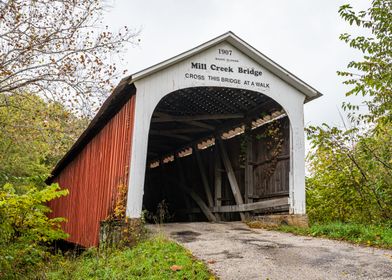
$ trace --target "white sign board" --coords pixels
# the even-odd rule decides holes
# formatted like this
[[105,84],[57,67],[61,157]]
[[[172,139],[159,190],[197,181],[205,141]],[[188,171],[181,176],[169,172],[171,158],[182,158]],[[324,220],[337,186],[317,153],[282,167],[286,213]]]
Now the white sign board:
[[238,50],[235,48],[227,44],[221,44],[220,46],[214,47],[206,52],[203,57],[197,56],[187,60],[187,66],[183,77],[187,80],[193,80],[201,83],[205,82],[211,85],[231,87],[242,87],[247,89],[251,89],[261,92],[269,91],[271,86],[270,80],[266,76],[266,71],[252,61],[251,61]]

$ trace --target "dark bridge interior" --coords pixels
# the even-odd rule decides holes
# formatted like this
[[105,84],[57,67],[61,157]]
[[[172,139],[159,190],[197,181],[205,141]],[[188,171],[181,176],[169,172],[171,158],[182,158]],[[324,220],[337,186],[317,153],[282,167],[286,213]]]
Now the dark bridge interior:
[[147,219],[153,222],[219,220],[240,220],[251,214],[284,212],[288,211],[289,172],[289,121],[281,106],[269,97],[257,92],[241,89],[214,87],[197,87],[179,90],[169,94],[162,99],[156,108],[152,117],[149,136],[147,165],[143,205],[147,213]]

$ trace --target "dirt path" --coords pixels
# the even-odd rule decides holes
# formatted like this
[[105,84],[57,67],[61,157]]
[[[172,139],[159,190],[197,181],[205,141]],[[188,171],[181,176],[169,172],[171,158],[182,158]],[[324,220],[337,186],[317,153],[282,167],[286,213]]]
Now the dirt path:
[[317,238],[303,237],[285,233],[255,229],[251,229],[241,222],[232,222],[230,223],[177,223],[160,226],[148,226],[155,231],[160,231],[192,251],[195,256],[206,261],[211,269],[222,279],[267,279],[271,280],[288,279],[392,279],[392,250],[383,250],[356,246],[347,243]]

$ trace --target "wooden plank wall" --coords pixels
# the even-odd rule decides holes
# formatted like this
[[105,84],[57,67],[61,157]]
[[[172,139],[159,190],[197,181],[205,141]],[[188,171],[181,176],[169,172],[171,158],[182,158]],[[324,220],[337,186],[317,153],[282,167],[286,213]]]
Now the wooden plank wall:
[[[288,196],[289,188],[289,178],[290,164],[289,155],[290,151],[289,132],[290,131],[288,117],[280,120],[280,124],[283,135],[283,143],[282,150],[279,156],[275,171],[272,175],[269,175],[268,170],[273,167],[273,163],[268,161],[271,157],[271,151],[268,151],[266,142],[271,140],[265,138],[259,140],[253,137],[254,156],[253,161],[258,164],[254,166],[254,189],[255,199],[274,197],[287,194]],[[254,131],[254,136],[265,133],[265,128],[261,126],[259,130]]]
[[62,225],[64,231],[70,235],[68,241],[87,247],[97,246],[99,238],[99,223],[108,217],[114,206],[116,196],[117,188],[120,184],[127,184],[130,158],[132,131],[134,115],[135,96],[132,96],[130,99],[121,109],[72,161],[53,181],[59,183],[61,187],[69,189],[69,195],[50,202],[49,205],[53,210],[50,217],[64,217],[69,221]]
[[[188,187],[193,188],[202,199],[207,203],[207,199],[199,169],[195,156],[191,155],[171,162],[152,169],[147,168],[143,207],[150,212],[155,212],[157,204],[164,199],[168,206],[171,214],[173,214],[172,220],[177,221],[187,221],[189,219],[185,212],[178,211],[179,209],[184,210],[187,208],[184,200],[184,194],[178,184],[181,180],[176,167],[176,161],[180,159]],[[252,131],[253,161],[259,165],[254,165],[253,174],[254,188],[252,197],[254,202],[262,201],[267,198],[275,197],[288,196],[289,186],[289,156],[289,138],[289,122],[287,117],[278,120],[283,134],[283,144],[277,165],[275,170],[271,176],[265,176],[266,170],[271,167],[270,163],[259,164],[261,163],[271,158],[270,151],[266,150],[268,138],[255,137],[264,133],[267,127],[260,127]],[[245,167],[244,162],[240,159],[242,154],[241,147],[242,137],[240,136],[223,141],[228,153],[242,196],[244,196],[245,188]],[[208,182],[212,194],[214,194],[214,160],[216,145],[200,151],[199,152],[208,177]],[[229,181],[225,172],[222,172],[222,205],[235,205],[235,200],[231,190]],[[223,220],[239,220],[240,218],[238,213],[222,213]],[[194,221],[202,221],[206,219],[202,213],[193,213]],[[191,208],[197,208],[197,205],[191,200]]]

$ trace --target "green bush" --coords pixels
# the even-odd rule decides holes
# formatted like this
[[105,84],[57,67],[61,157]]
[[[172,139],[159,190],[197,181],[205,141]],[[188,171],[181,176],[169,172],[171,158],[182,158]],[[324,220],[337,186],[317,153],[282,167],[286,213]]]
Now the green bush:
[[361,133],[356,129],[342,130],[335,127],[310,127],[307,132],[313,148],[308,157],[310,174],[306,181],[307,201],[307,211],[311,223],[326,223],[337,221],[364,224],[372,224],[391,225],[392,214],[392,124],[379,125],[377,132],[373,130]]
[[372,0],[368,10],[357,11],[348,4],[340,6],[339,15],[350,25],[356,25],[359,29],[357,35],[345,33],[341,35],[340,39],[354,49],[362,53],[362,58],[355,61],[350,61],[344,71],[338,71],[338,75],[345,79],[343,83],[349,87],[346,96],[363,96],[367,97],[359,104],[354,104],[348,99],[342,105],[343,110],[347,112],[348,124],[344,121],[344,128],[332,127],[325,125],[308,128],[308,136],[311,141],[312,147],[309,157],[309,167],[310,175],[307,181],[307,198],[308,214],[311,222],[328,223],[335,221],[360,224],[385,225],[392,226],[392,74],[392,1],[378,0]]
[[48,256],[47,245],[55,240],[66,238],[68,236],[61,230],[60,223],[65,220],[62,218],[50,218],[46,215],[52,210],[45,204],[51,200],[65,195],[69,192],[66,190],[59,190],[58,184],[53,184],[40,190],[33,185],[21,186],[17,188],[10,184],[6,184],[0,188],[0,279],[14,279],[39,278],[40,268],[44,267],[44,261]]

